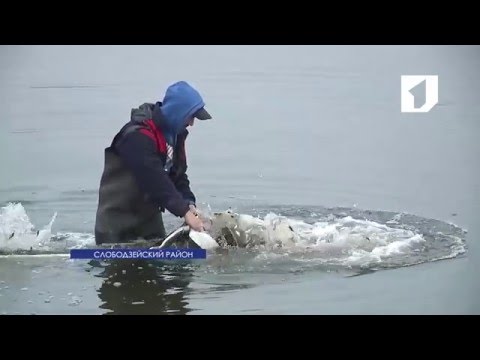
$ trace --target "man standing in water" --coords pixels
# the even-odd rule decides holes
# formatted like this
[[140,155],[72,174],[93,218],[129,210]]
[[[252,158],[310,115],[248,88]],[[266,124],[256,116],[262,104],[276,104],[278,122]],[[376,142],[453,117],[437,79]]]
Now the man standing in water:
[[201,120],[211,119],[211,115],[204,108],[205,104],[199,92],[183,80],[168,87],[162,102],[146,103],[131,111],[131,119],[114,138],[111,145],[105,149],[105,162],[100,184],[98,206],[96,215],[95,232],[96,244],[126,242],[140,238],[147,239],[166,238],[162,214],[166,210],[178,217],[183,217],[186,224],[196,231],[203,231],[203,225],[195,210],[196,199],[190,188],[190,183],[186,173],[187,167],[185,144],[188,133],[187,126],[193,126],[195,118]]

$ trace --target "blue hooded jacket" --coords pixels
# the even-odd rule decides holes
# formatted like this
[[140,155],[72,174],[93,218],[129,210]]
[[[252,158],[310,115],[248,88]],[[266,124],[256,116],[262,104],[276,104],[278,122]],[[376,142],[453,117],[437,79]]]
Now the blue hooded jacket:
[[205,106],[204,101],[198,91],[192,87],[185,81],[180,81],[169,86],[162,102],[161,111],[164,117],[164,122],[159,124],[162,128],[167,142],[171,145],[175,145],[177,136],[179,134],[185,129],[187,118],[193,116],[197,111]]

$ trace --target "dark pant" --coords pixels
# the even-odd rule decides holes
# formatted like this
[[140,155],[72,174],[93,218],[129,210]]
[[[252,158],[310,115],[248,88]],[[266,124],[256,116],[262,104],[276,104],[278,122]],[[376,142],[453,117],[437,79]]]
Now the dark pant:
[[122,243],[129,242],[141,239],[150,240],[158,239],[158,240],[166,238],[166,234],[163,221],[162,214],[158,214],[148,221],[134,228],[125,229],[120,232],[103,232],[95,231],[95,240],[97,245],[108,243]]

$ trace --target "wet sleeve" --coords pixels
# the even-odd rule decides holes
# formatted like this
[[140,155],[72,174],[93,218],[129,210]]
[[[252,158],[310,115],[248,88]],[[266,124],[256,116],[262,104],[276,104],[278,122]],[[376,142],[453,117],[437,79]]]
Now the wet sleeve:
[[186,173],[188,168],[187,164],[185,148],[185,139],[179,145],[178,152],[179,150],[178,160],[178,164],[174,164],[175,168],[173,170],[174,173],[179,173],[175,178],[175,185],[178,190],[183,196],[183,198],[188,200],[190,204],[196,205],[196,198],[190,186],[190,182],[187,173]]
[[164,208],[176,216],[183,217],[189,209],[189,201],[183,198],[182,194],[180,193],[163,168],[164,164],[157,153],[155,142],[145,135],[137,132],[134,132],[126,135],[124,139],[115,146],[117,152],[123,160],[128,168],[132,171],[141,191],[149,196],[152,202],[160,208]]
[[178,179],[175,183],[176,187],[180,192],[183,196],[184,199],[188,200],[190,204],[196,205],[196,198],[192,191],[190,187],[190,182],[186,173],[183,173]]

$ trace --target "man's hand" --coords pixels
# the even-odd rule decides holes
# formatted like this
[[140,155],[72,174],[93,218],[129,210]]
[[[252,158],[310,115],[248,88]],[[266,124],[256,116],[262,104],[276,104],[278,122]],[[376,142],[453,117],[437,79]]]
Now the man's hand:
[[191,204],[189,206],[190,210],[194,215],[199,216],[198,210],[196,209],[195,205]]
[[201,221],[203,225],[203,231],[207,231],[208,233],[212,227],[212,221],[209,216],[196,208],[195,205],[191,204],[190,207],[190,211],[192,211]]
[[200,232],[204,231],[203,223],[196,213],[191,210],[189,210],[186,214],[184,218],[187,225],[192,229]]

